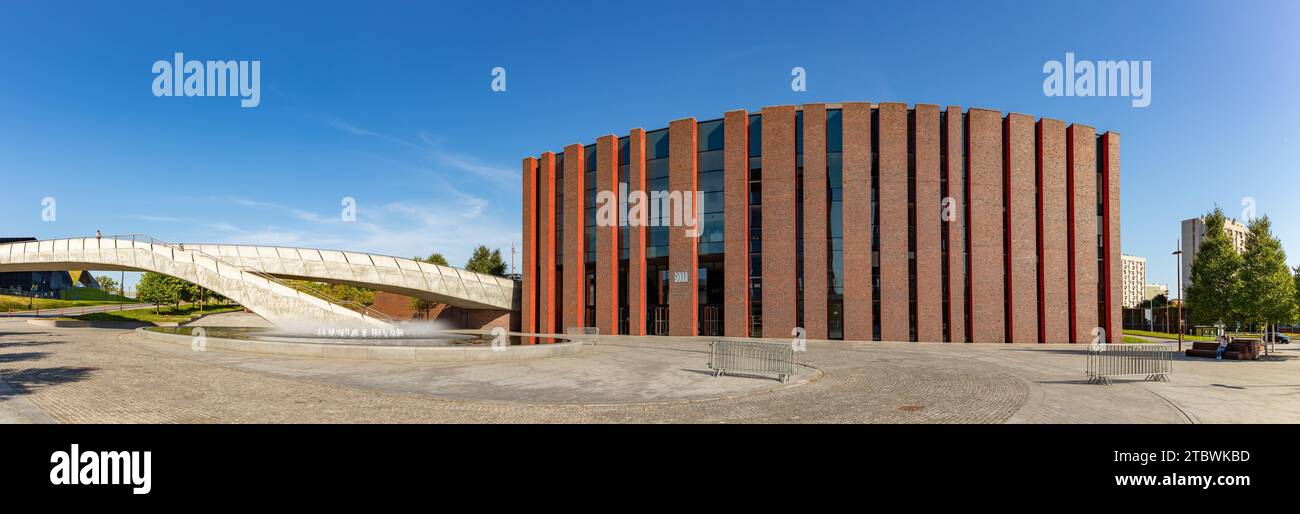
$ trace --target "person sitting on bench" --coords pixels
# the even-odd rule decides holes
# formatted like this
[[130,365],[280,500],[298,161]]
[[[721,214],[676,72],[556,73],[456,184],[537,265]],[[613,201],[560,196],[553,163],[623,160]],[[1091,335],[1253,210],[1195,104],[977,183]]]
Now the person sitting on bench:
[[1222,360],[1223,355],[1227,348],[1229,339],[1223,331],[1220,331],[1218,338],[1219,345],[1216,352],[1216,360]]

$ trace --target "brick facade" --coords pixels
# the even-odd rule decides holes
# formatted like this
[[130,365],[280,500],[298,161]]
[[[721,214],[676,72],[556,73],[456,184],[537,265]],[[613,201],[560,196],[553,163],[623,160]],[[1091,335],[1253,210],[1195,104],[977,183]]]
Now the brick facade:
[[[1119,329],[1119,135],[1054,120],[982,109],[864,102],[767,107],[756,117],[741,109],[723,117],[722,194],[715,199],[724,211],[711,221],[721,233],[723,290],[722,325],[725,336],[749,336],[751,301],[762,301],[758,325],[766,337],[784,339],[798,326],[814,339],[830,337],[832,327],[842,327],[845,340],[988,342],[1089,342],[1099,327],[1110,336]],[[669,334],[683,336],[700,333],[700,242],[686,226],[670,226],[667,241],[652,241],[649,227],[628,227],[627,277],[620,277],[618,228],[596,227],[594,271],[584,260],[584,174],[588,148],[575,144],[564,149],[563,180],[556,180],[556,156],[548,152],[524,161],[524,271],[523,294],[521,323],[540,332],[562,332],[564,326],[598,326],[603,334],[618,331],[619,282],[627,283],[628,333],[646,333],[647,250],[652,245],[667,246]],[[700,183],[700,121],[686,117],[669,123],[666,180],[657,187],[694,196],[708,184]],[[652,191],[646,131],[634,128],[627,137],[627,191]],[[595,191],[618,191],[619,140],[611,134],[596,141]],[[842,315],[831,309],[828,297],[835,272],[843,276]],[[563,190],[564,241],[554,240],[556,189]],[[586,319],[587,272],[594,272],[595,319]],[[838,176],[829,175],[829,141],[839,142]],[[750,169],[758,170],[760,194],[751,193]],[[838,133],[830,133],[829,112],[835,111]],[[563,323],[552,322],[557,306],[562,306]],[[843,269],[829,267],[838,251]],[[563,270],[563,283],[554,279],[557,266]]]

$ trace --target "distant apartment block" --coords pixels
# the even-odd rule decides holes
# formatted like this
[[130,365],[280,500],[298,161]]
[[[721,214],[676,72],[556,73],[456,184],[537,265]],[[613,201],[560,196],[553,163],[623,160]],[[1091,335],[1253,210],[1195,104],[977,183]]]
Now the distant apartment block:
[[[1205,236],[1205,224],[1202,218],[1194,218],[1181,221],[1181,249],[1183,253],[1182,266],[1182,285],[1184,292],[1191,285],[1191,267],[1201,243]],[[1246,240],[1249,231],[1245,225],[1232,218],[1227,218],[1224,228],[1238,253],[1244,253]]]
[[1144,299],[1146,282],[1146,258],[1128,255],[1121,255],[1121,305],[1125,308],[1134,308],[1139,307]]

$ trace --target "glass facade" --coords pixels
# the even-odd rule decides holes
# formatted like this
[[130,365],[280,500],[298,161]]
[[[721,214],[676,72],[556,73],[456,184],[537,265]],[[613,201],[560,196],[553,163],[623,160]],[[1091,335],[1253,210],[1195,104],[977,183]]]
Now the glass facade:
[[[646,326],[645,333],[653,335],[666,335],[668,331],[668,289],[669,281],[668,256],[668,244],[670,213],[652,209],[647,212],[651,226],[645,228],[647,239],[645,251],[646,259]],[[649,195],[648,199],[654,199],[656,194],[665,195],[669,192],[669,135],[668,128],[646,133],[646,188]]]
[[702,214],[698,214],[701,232],[697,242],[698,264],[697,268],[698,334],[715,336],[722,335],[725,299],[724,260],[724,161],[725,127],[723,120],[713,120],[697,123],[697,187],[702,197]]
[[842,126],[842,109],[829,109],[827,113],[826,142],[827,161],[828,208],[827,212],[829,261],[828,270],[828,338],[833,339],[843,339],[843,296],[844,288],[842,195],[843,187],[842,153],[843,149]]
[[748,292],[749,296],[749,311],[748,321],[750,337],[762,337],[762,257],[761,248],[762,230],[762,175],[761,154],[762,142],[761,115],[754,114],[749,117],[748,149],[749,185],[749,207],[748,220],[749,234],[748,238],[749,270]]

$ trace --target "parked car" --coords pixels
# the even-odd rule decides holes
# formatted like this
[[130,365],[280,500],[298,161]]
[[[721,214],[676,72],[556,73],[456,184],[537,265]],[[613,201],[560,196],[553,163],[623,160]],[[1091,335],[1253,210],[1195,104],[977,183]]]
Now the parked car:
[[1291,341],[1291,335],[1283,333],[1264,333],[1262,337],[1264,341],[1268,341],[1271,337],[1275,336],[1277,343],[1285,344],[1289,344]]

